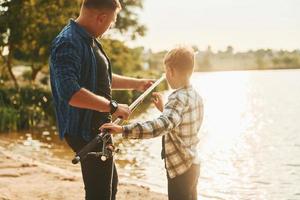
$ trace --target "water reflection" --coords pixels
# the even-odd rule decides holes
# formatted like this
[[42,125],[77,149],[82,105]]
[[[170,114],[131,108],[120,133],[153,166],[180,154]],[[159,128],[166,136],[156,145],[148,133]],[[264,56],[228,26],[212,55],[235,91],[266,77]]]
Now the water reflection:
[[[199,192],[202,199],[297,199],[295,194],[300,190],[299,168],[283,166],[285,162],[299,163],[299,152],[293,147],[300,142],[299,131],[299,125],[300,97],[299,93],[294,94],[300,87],[298,82],[299,70],[276,71],[229,72],[210,74],[202,74],[194,79],[195,85],[205,98],[206,113],[199,152],[202,157],[202,165]],[[292,140],[285,138],[294,138]]]
[[[253,199],[300,199],[300,134],[300,117],[300,84],[299,80],[300,70],[279,70],[275,71],[220,72],[216,73],[196,73],[192,82],[195,88],[200,92],[204,99],[205,114],[202,128],[200,132],[201,140],[199,147],[199,153],[201,157],[201,176],[199,180],[199,199],[228,199],[232,200]],[[164,166],[160,158],[161,142],[160,138],[141,141],[135,140],[123,140],[116,138],[117,144],[122,151],[117,156],[117,163],[121,176],[121,180],[136,180],[152,186],[156,190],[166,192],[166,182]],[[70,164],[73,153],[64,142],[60,141],[55,131],[51,129],[46,132],[37,131],[37,133],[0,135],[0,144],[5,145],[13,151],[41,159],[53,164],[66,168],[79,171],[79,167]],[[159,115],[152,105],[138,119],[150,119]]]

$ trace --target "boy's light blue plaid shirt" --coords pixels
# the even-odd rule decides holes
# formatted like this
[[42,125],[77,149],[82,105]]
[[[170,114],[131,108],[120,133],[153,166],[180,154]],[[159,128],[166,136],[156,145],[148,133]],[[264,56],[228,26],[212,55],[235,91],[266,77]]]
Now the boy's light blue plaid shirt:
[[169,175],[172,178],[182,174],[188,170],[194,162],[198,162],[197,147],[199,140],[198,134],[202,123],[203,115],[203,106],[202,99],[192,86],[182,88],[178,89],[170,95],[161,116],[153,120],[144,122],[143,123],[139,122],[123,126],[123,137],[127,138],[138,139],[158,137],[158,136],[165,135],[165,158],[166,168]]

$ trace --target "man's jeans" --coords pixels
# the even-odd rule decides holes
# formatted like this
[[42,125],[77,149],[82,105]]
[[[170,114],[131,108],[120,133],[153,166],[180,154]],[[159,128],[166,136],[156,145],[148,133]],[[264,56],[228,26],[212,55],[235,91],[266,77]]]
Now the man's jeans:
[[[81,161],[81,169],[86,193],[85,198],[87,200],[115,200],[117,191],[118,179],[117,171],[114,163],[112,157],[104,162],[99,159],[101,158],[91,157],[86,158],[85,160]],[[73,151],[77,153],[88,143],[80,137],[72,137],[65,134],[65,139],[68,144],[73,150]],[[92,151],[100,151],[102,147],[101,143]]]

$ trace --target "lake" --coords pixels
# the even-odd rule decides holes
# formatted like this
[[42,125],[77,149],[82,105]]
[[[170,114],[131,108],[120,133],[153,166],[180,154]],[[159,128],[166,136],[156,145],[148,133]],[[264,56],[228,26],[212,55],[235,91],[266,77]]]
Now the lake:
[[[199,199],[242,200],[250,199],[263,200],[292,200],[300,199],[300,70],[268,70],[264,71],[246,71],[224,72],[195,73],[191,82],[204,99],[204,118],[203,125],[199,133],[201,140],[199,147],[199,152],[201,159],[201,172],[198,189]],[[149,186],[154,190],[166,193],[166,177],[163,162],[160,158],[161,144],[161,138],[140,141],[134,140],[121,142],[120,138],[115,138],[121,151],[116,157],[121,181],[136,182]],[[12,133],[0,135],[0,144],[5,146],[12,151],[27,156],[39,159],[45,162],[79,172],[79,166],[70,164],[73,154],[63,142],[59,140],[56,131],[51,130],[35,133]],[[144,112],[135,120],[148,119],[159,116],[159,112],[152,106]],[[165,100],[171,91],[166,91],[164,94]]]

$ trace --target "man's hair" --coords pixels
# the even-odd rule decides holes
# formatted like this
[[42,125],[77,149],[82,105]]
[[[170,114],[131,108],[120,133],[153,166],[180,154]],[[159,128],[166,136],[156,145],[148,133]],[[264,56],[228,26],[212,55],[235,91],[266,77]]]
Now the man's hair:
[[176,69],[177,70],[181,72],[187,73],[187,75],[191,75],[194,69],[195,56],[195,52],[194,51],[191,47],[184,46],[180,46],[171,50],[165,55],[164,62],[165,66]]
[[109,9],[114,11],[116,10],[120,11],[122,7],[119,1],[120,0],[84,0],[83,3],[83,7],[91,9]]

